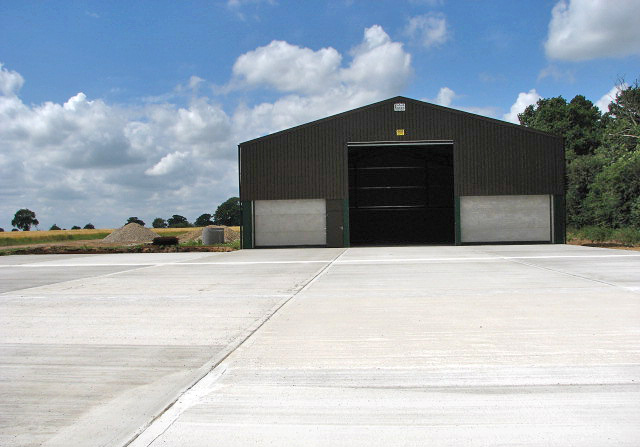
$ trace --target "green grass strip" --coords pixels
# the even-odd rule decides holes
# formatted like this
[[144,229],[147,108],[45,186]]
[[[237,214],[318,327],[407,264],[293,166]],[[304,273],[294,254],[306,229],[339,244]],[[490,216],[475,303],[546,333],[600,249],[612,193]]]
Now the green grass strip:
[[577,229],[570,227],[567,231],[567,241],[578,240],[586,240],[598,243],[606,243],[627,245],[631,246],[640,245],[640,229],[631,227],[617,228],[617,229],[605,227],[593,226],[588,226]]

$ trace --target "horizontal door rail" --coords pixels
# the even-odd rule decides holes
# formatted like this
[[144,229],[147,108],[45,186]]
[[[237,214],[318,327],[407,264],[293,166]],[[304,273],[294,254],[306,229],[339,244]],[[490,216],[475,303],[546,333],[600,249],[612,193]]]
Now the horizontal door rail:
[[367,170],[383,170],[404,169],[415,169],[422,170],[427,169],[423,166],[390,166],[386,167],[353,167],[347,168],[352,171]]
[[351,187],[348,189],[359,190],[377,190],[400,189],[426,189],[426,186],[360,186],[356,187]]
[[422,140],[418,141],[395,141],[363,142],[351,142],[347,143],[347,147],[356,147],[379,146],[423,146],[436,145],[453,144],[453,140]]

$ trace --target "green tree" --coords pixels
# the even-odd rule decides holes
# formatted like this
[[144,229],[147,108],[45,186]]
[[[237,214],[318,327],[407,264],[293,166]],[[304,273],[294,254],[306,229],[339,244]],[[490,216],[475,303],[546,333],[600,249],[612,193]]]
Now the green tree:
[[609,104],[608,111],[603,118],[604,124],[602,143],[595,153],[601,160],[602,170],[594,176],[592,184],[584,202],[585,210],[591,217],[591,224],[614,227],[633,226],[640,228],[640,85],[638,79],[630,85],[620,81],[615,99]]
[[144,221],[143,221],[137,217],[129,217],[126,222],[126,224],[134,223],[138,224],[142,226],[146,226],[145,225]]
[[31,225],[36,226],[40,223],[36,218],[36,213],[28,209],[21,209],[16,212],[12,221],[11,222],[12,226],[13,226],[24,231],[30,231]]
[[616,228],[631,225],[637,226],[637,215],[640,204],[640,150],[625,154],[603,168],[595,177],[593,183],[584,203],[587,211],[592,217],[592,224]]
[[89,223],[87,224],[82,228],[85,229],[95,229],[95,226],[93,224]]
[[212,215],[206,213],[201,215],[195,220],[194,225],[197,227],[204,227],[209,225],[213,225],[214,223],[211,218],[212,218]]
[[172,217],[167,220],[168,227],[173,228],[183,228],[192,226],[184,216],[178,215],[173,215]]
[[529,127],[561,136],[565,134],[569,126],[568,107],[566,100],[561,96],[550,98],[542,98],[534,105],[527,106],[524,111],[518,117],[520,124]]
[[233,226],[240,226],[241,207],[239,197],[231,197],[220,205],[215,212],[214,223],[218,225]]
[[50,228],[49,230],[52,231],[57,231],[62,229],[54,223]]
[[633,84],[628,86],[621,80],[618,85],[618,91],[615,98],[609,105],[608,110],[603,119],[605,124],[603,134],[603,142],[600,153],[610,159],[615,159],[629,152],[640,150],[640,80],[636,80]]
[[158,217],[153,220],[152,225],[153,228],[167,228],[167,222],[163,219],[159,217]]
[[76,225],[75,225],[71,227],[71,230],[78,230],[82,228]]
[[568,160],[573,160],[576,155],[593,154],[601,141],[603,125],[601,112],[593,103],[581,95],[577,95],[568,104],[562,96],[538,100],[535,106],[531,105],[526,108],[524,112],[518,115],[521,124],[539,130],[551,133],[565,138],[565,147]]
[[630,209],[630,217],[629,219],[630,225],[640,230],[640,196],[635,198],[631,204]]
[[596,176],[602,169],[604,162],[602,157],[595,155],[586,155],[577,157],[567,164],[566,177],[567,181],[566,192],[567,223],[572,226],[580,227],[593,223],[593,217],[590,209],[585,209],[584,202],[589,193],[594,180]]
[[595,150],[599,145],[602,137],[602,133],[603,125],[601,112],[593,103],[581,95],[576,95],[568,105],[569,123],[569,128],[564,136],[568,144],[568,149],[577,155],[582,155],[593,154]]

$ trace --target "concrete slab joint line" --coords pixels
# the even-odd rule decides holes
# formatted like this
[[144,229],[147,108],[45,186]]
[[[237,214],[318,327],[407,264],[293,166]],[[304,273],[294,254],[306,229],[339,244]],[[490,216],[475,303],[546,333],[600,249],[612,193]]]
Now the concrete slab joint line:
[[252,327],[248,331],[247,335],[231,344],[228,349],[208,366],[206,373],[196,380],[179,396],[144,427],[128,441],[123,446],[128,447],[148,447],[158,438],[164,434],[178,418],[182,414],[198,402],[203,397],[215,390],[217,381],[226,373],[226,360],[244,344],[248,341],[277,313],[295,297],[313,285],[348,249],[344,250],[331,260],[300,288],[278,304]]
[[[512,260],[521,260],[525,259],[538,260],[556,259],[621,258],[627,258],[640,257],[640,254],[626,253],[627,254],[593,255],[562,255],[540,256],[503,256],[495,255],[475,257],[444,257],[392,258],[336,260],[302,260],[280,261],[257,261],[189,262],[139,263],[113,263],[107,266],[112,267],[125,267],[129,266],[138,268],[109,273],[99,276],[112,276],[147,268],[171,266],[201,266],[218,265],[231,266],[285,264],[323,264],[327,263],[342,264],[400,263],[431,262],[466,262]],[[93,264],[89,263],[79,264],[46,264],[0,265],[0,269],[11,269],[24,268],[28,269],[47,268],[45,269],[76,267],[102,267],[106,264]]]
[[[504,257],[501,258],[517,264],[558,273],[566,275],[571,277],[578,278],[597,283],[613,287],[616,287],[636,293],[640,293],[640,291],[633,288],[624,287],[617,284],[575,273],[571,273],[561,270],[534,264],[534,263],[524,261],[523,259],[547,259],[549,258],[537,257]],[[616,257],[621,256],[625,257],[630,256],[637,256],[639,255],[613,255],[597,256],[601,258],[606,257]]]

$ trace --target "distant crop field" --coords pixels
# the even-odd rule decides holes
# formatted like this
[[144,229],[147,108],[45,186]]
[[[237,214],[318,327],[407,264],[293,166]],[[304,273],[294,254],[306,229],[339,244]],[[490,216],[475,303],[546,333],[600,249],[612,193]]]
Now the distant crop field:
[[59,242],[77,240],[89,240],[102,239],[112,232],[112,229],[99,229],[89,230],[82,229],[78,230],[60,230],[48,231],[8,232],[0,233],[0,246],[22,245],[43,243]]
[[[25,232],[21,231],[0,233],[0,247],[19,245],[42,244],[70,241],[95,240],[103,239],[115,229],[99,229],[89,230],[81,229],[79,230],[63,230],[31,231]],[[202,230],[203,227],[189,227],[185,228],[149,228],[153,231],[162,236],[178,236],[198,230]],[[240,227],[229,227],[239,232]]]

